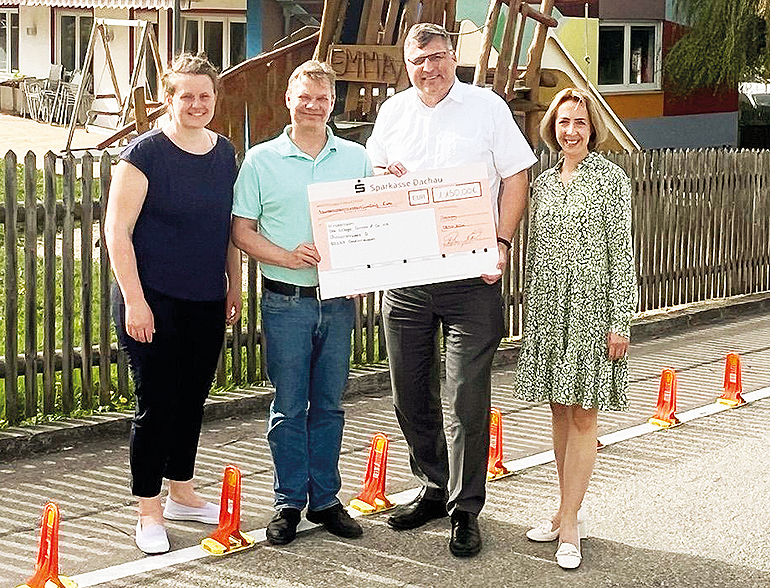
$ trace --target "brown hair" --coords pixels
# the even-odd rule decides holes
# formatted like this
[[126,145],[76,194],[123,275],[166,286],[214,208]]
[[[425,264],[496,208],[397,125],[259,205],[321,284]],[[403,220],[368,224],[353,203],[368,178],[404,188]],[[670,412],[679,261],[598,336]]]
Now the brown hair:
[[416,45],[416,47],[421,49],[430,43],[433,39],[438,38],[443,39],[448,50],[452,52],[453,48],[450,36],[446,29],[440,25],[426,22],[413,25],[410,29],[404,43],[405,48],[410,44]]
[[181,53],[173,62],[170,68],[166,69],[161,76],[161,80],[165,93],[169,96],[173,96],[175,92],[174,81],[174,76],[178,74],[187,75],[206,75],[211,79],[215,95],[218,89],[218,73],[215,67],[207,58],[206,53],[199,53],[196,55],[189,53]]
[[540,124],[540,136],[552,151],[557,152],[561,150],[555,132],[555,124],[558,108],[564,103],[570,101],[584,104],[588,112],[591,128],[591,135],[588,145],[589,150],[593,150],[604,141],[608,133],[607,128],[596,101],[589,92],[577,88],[565,88],[554,97]]
[[314,81],[319,82],[323,80],[327,81],[331,89],[332,97],[336,96],[335,84],[336,82],[336,74],[333,68],[327,63],[315,60],[308,60],[297,67],[292,73],[287,84],[287,90],[301,77],[307,77]]

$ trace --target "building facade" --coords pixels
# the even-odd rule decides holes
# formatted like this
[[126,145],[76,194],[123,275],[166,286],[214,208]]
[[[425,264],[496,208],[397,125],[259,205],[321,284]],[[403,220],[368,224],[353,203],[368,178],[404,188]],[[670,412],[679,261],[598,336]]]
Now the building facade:
[[665,82],[662,72],[665,55],[687,29],[674,13],[671,0],[593,0],[583,3],[563,3],[556,0],[556,7],[562,15],[556,33],[615,112],[643,148],[691,148],[738,145],[738,88],[716,91],[710,87],[683,96]]
[[[264,50],[270,50],[275,42],[303,26],[319,22],[317,15],[309,14],[300,0],[171,0],[0,0],[0,81],[14,75],[44,78],[48,77],[52,65],[61,65],[66,74],[82,70],[94,19],[114,19],[116,24],[108,26],[109,45],[116,77],[122,90],[129,88],[139,39],[137,27],[123,26],[116,22],[142,20],[151,22],[159,47],[162,62],[171,62],[174,52],[174,9],[177,4],[181,16],[180,43],[184,50],[194,52],[203,51],[220,70],[225,70]],[[104,52],[100,44],[95,51],[91,72],[95,93],[112,84]],[[151,63],[141,74],[152,94],[157,96],[154,67]],[[253,23],[247,35],[247,20]]]

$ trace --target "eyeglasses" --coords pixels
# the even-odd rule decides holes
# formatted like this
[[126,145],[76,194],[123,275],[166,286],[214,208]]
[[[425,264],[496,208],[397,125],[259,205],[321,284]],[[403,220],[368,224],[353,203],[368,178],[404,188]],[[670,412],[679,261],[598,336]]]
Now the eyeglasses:
[[440,62],[445,59],[448,53],[447,51],[442,51],[431,54],[422,56],[412,59],[406,59],[415,66],[420,66],[424,64],[426,60],[429,60],[432,64],[436,64]]

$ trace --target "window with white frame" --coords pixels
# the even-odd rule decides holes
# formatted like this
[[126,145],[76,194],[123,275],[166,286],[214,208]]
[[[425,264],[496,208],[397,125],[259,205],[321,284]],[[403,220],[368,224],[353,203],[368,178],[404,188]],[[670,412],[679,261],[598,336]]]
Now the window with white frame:
[[75,71],[81,69],[85,59],[93,23],[93,18],[90,12],[63,11],[58,13],[58,53],[59,62],[66,71]]
[[19,17],[17,8],[10,10],[0,10],[0,72],[8,72],[17,71],[19,66]]
[[220,16],[208,15],[202,16],[192,15],[183,17],[183,45],[184,51],[195,53],[205,52],[210,62],[222,71],[245,60],[246,56],[246,16],[224,15]]
[[603,91],[624,90],[656,90],[661,88],[662,34],[662,24],[658,22],[635,22],[621,23],[607,22],[599,25],[598,77],[599,89]]

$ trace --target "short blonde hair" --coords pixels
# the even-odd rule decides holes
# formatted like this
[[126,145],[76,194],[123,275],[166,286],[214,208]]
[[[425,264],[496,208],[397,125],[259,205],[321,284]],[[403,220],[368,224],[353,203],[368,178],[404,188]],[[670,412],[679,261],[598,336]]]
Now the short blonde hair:
[[608,133],[606,125],[595,100],[588,92],[577,88],[565,88],[554,97],[540,124],[540,137],[552,151],[559,152],[561,148],[556,137],[555,126],[558,108],[564,103],[570,101],[584,104],[588,112],[591,129],[591,135],[588,145],[589,150],[593,150],[606,139]]
[[336,74],[334,70],[328,63],[315,60],[308,60],[297,67],[292,73],[287,84],[287,91],[291,88],[292,84],[297,81],[300,77],[306,77],[314,81],[319,82],[323,80],[327,81],[331,89],[332,97],[336,97],[336,91],[335,87],[336,81]]

